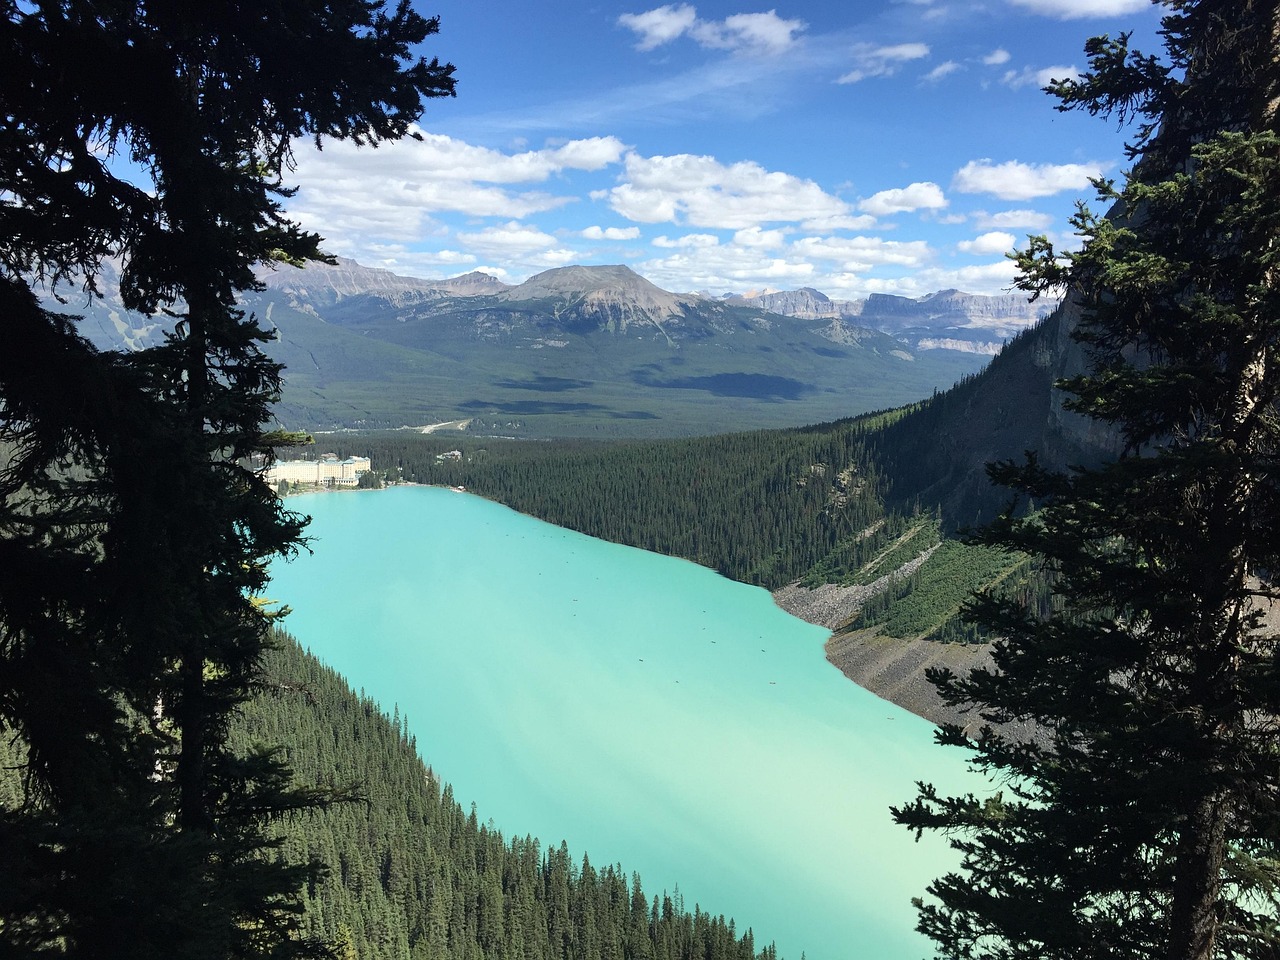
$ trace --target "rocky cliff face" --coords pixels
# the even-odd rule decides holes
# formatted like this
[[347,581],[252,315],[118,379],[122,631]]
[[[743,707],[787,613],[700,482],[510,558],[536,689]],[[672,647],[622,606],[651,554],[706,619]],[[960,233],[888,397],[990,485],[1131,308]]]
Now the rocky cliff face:
[[812,288],[806,287],[790,291],[776,291],[747,294],[727,298],[727,302],[762,309],[772,313],[804,319],[825,319],[856,315],[842,312],[841,304],[832,300],[825,294]]
[[916,299],[885,294],[873,294],[864,300],[834,300],[810,287],[790,291],[773,291],[727,298],[726,302],[751,306],[792,317],[810,319],[833,318],[856,321],[858,325],[898,337],[916,350],[936,349],[990,355],[997,353],[1004,342],[1033,325],[1052,311],[1057,301],[1043,298],[1032,304],[1024,294],[989,296],[969,294],[954,289],[941,291]]
[[496,296],[509,289],[509,285],[488,274],[478,271],[473,271],[464,275],[446,280],[432,282],[432,289],[442,291],[452,296]]
[[706,303],[702,298],[671,293],[660,288],[623,265],[605,266],[573,266],[548,270],[500,293],[497,299],[507,303],[545,303],[557,318],[585,327],[593,325],[610,332],[623,333],[636,326],[666,333],[668,326],[679,323],[690,313]]
[[390,271],[366,266],[345,258],[338,258],[336,264],[311,263],[302,269],[287,265],[274,265],[261,267],[256,274],[269,290],[279,291],[315,303],[331,303],[358,295],[373,295],[396,301],[431,295],[438,285],[430,281],[396,275]]

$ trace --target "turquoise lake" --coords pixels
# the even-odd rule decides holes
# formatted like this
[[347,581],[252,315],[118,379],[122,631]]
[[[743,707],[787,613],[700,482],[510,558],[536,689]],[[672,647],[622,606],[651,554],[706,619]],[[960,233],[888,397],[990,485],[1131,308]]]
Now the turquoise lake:
[[931,954],[931,944],[915,933],[911,899],[955,860],[937,837],[918,842],[890,821],[888,806],[911,800],[921,778],[955,790],[967,781],[961,753],[934,746],[931,725],[858,688],[823,659],[825,631],[781,612],[766,591],[730,581],[694,564],[608,543],[538,521],[479,498],[434,487],[291,498],[288,505],[313,516],[311,554],[274,566],[270,595],[293,608],[285,626],[306,646],[389,711],[399,705],[425,759],[462,801],[509,836],[531,834],[547,845],[567,841],[573,855],[639,872],[648,896],[678,888],[687,906],[725,915],[791,960],[912,960]]

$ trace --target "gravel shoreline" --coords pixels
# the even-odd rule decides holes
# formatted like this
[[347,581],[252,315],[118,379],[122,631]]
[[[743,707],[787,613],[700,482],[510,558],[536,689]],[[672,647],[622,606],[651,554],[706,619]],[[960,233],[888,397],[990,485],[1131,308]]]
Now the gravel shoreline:
[[[962,676],[974,667],[991,665],[990,653],[987,645],[946,644],[920,640],[900,640],[883,636],[874,628],[832,634],[825,644],[826,659],[859,686],[935,724],[955,723],[975,734],[983,722],[973,714],[962,713],[944,703],[924,674],[931,667],[944,668]],[[794,582],[772,593],[774,600],[784,611],[835,632],[848,625],[868,598],[888,588],[892,583],[910,575],[928,558],[935,546],[897,570],[866,585],[841,586],[827,583],[811,589]]]

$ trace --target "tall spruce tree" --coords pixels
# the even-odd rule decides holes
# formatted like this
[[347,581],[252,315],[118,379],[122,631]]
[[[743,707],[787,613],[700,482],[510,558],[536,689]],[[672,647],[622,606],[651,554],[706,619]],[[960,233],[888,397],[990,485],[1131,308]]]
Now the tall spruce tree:
[[1083,313],[1076,336],[1091,352],[1090,371],[1063,384],[1070,408],[1113,426],[1124,454],[1098,468],[1056,473],[1035,462],[996,464],[989,472],[1038,510],[1008,514],[979,537],[1040,557],[1055,579],[1060,612],[1042,618],[1009,599],[986,595],[973,602],[970,616],[998,634],[994,670],[934,677],[949,702],[974,708],[995,725],[1025,720],[1037,735],[1018,739],[1000,725],[968,743],[956,728],[943,729],[940,741],[972,750],[975,764],[1001,783],[995,796],[943,797],[929,786],[894,816],[913,830],[946,830],[962,855],[961,869],[934,882],[918,924],[946,958],[1273,958],[1280,954],[1280,651],[1271,614],[1276,595],[1270,580],[1280,568],[1280,356],[1280,136],[1277,131],[1279,4],[1274,0],[1167,0],[1163,23],[1164,57],[1131,52],[1127,36],[1089,41],[1090,72],[1050,86],[1062,105],[1140,124],[1130,155],[1138,160],[1123,186],[1099,184],[1112,212],[1102,219],[1081,208],[1075,220],[1084,248],[1063,258],[1041,239],[1020,260],[1026,290],[1065,283]]
[[[7,326],[0,387],[0,735],[20,737],[27,748],[27,805],[0,813],[0,846],[7,879],[0,887],[0,943],[17,955],[216,957],[299,954],[321,949],[296,940],[297,891],[307,867],[276,862],[265,829],[270,818],[318,800],[314,793],[289,787],[287,770],[269,750],[238,754],[227,747],[228,724],[256,684],[272,616],[256,602],[271,557],[296,549],[304,519],[285,511],[253,467],[284,438],[265,429],[282,372],[261,350],[266,332],[236,307],[236,293],[254,287],[257,263],[317,258],[319,238],[291,224],[280,207],[296,138],[342,138],[373,144],[409,134],[426,98],[453,93],[452,67],[418,57],[413,48],[438,28],[403,2],[388,11],[380,0],[281,0],[249,7],[232,1],[4,0],[0,53],[8,71],[0,108],[0,313]],[[34,299],[32,283],[95,295],[102,263],[117,260],[125,305],[173,321],[164,345],[128,356],[97,352]]]

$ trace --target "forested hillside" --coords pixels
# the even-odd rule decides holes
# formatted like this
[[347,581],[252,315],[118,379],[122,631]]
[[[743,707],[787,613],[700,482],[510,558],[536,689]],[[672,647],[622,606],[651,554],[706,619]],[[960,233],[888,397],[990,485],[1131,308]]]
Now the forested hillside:
[[[303,933],[336,945],[339,957],[363,960],[465,960],[536,957],[546,960],[619,960],[638,957],[666,960],[776,960],[773,945],[756,947],[752,931],[694,905],[690,912],[677,891],[652,895],[620,865],[593,865],[587,853],[528,837],[506,837],[472,807],[468,812],[422,760],[398,715],[388,718],[370,698],[355,695],[344,680],[282,633],[266,658],[261,694],[244,706],[230,738],[234,748],[247,753],[283,743],[298,784],[355,793],[356,799],[278,820],[279,856],[291,863],[317,860],[327,876],[303,889]],[[10,816],[23,801],[20,744],[0,737],[0,817]]]
[[[882,418],[843,422],[807,430],[765,431],[680,440],[619,442],[486,440],[405,433],[325,438],[326,447],[372,457],[375,467],[407,481],[460,486],[547,521],[609,540],[693,560],[744,582],[775,588],[799,576],[838,545],[848,543],[883,517],[881,476],[865,452],[867,426]],[[860,555],[877,548],[874,536],[854,552]]]
[[281,826],[288,860],[318,859],[329,868],[329,878],[305,891],[306,928],[326,941],[348,944],[361,960],[526,957],[602,960],[649,956],[655,960],[774,960],[773,947],[756,948],[751,930],[695,906],[687,912],[678,892],[644,892],[640,877],[612,864],[593,865],[587,853],[529,837],[506,837],[472,805],[468,812],[426,765],[398,715],[388,718],[370,698],[355,695],[343,679],[282,634],[266,662],[266,691],[247,706],[235,735],[245,750],[255,743],[288,743],[289,759],[299,783],[339,788],[354,786],[362,799],[304,815]]

